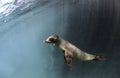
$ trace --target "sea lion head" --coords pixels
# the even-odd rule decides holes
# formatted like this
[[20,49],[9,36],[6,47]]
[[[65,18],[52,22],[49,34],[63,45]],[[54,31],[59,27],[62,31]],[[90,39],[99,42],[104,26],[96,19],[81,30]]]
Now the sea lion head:
[[45,41],[45,43],[57,43],[59,40],[59,36],[55,34],[56,35],[52,35],[48,37]]

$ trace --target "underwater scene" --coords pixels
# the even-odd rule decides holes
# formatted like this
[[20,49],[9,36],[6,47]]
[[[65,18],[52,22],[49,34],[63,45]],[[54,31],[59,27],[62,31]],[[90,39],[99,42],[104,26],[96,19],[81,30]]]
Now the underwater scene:
[[120,78],[120,4],[120,0],[0,0],[0,78]]

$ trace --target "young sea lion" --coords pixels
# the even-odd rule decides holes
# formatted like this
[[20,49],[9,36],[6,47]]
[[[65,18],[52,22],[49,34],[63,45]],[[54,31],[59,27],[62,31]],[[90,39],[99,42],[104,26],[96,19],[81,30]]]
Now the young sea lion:
[[98,60],[102,60],[105,58],[101,55],[96,55],[90,54],[81,50],[74,45],[69,42],[65,40],[61,37],[57,35],[52,35],[48,37],[45,41],[46,43],[50,43],[54,44],[63,51],[64,55],[64,58],[67,65],[71,68],[72,66],[72,58],[76,58],[76,59],[85,61]]

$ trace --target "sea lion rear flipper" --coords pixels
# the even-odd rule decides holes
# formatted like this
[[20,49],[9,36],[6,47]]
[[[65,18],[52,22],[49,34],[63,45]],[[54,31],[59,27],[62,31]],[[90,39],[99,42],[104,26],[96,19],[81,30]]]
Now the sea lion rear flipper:
[[72,59],[71,55],[67,52],[64,52],[64,58],[67,65],[71,68],[72,68]]
[[105,60],[105,57],[102,55],[96,55],[94,59],[92,60],[101,61]]

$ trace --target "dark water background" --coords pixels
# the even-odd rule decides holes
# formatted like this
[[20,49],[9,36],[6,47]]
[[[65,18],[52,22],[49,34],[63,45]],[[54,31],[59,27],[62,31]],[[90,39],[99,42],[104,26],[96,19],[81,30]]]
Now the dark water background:
[[[120,78],[120,22],[120,0],[1,0],[0,3],[0,78]],[[63,55],[61,51],[57,48],[51,45],[48,45],[42,42],[46,39],[45,38],[52,34],[58,34],[74,44],[83,50],[95,54],[102,54],[106,56],[106,60],[101,62],[93,62],[95,61],[87,62],[82,62],[75,60],[73,62],[73,69],[71,72],[64,63]]]

